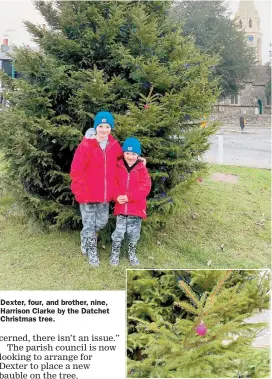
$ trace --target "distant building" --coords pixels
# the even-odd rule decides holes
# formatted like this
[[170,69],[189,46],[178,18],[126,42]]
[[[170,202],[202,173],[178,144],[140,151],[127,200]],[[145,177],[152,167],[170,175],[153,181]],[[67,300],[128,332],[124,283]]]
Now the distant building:
[[[13,78],[17,78],[21,77],[21,74],[17,72],[14,68],[14,67],[10,53],[12,53],[12,48],[9,46],[8,39],[4,38],[0,48],[0,71],[4,72],[9,76]],[[2,84],[0,79],[0,105],[4,103],[4,100],[2,95],[3,89]]]
[[239,28],[244,30],[247,37],[247,41],[249,45],[255,48],[255,54],[256,60],[258,65],[262,65],[262,35],[260,27],[260,18],[258,12],[256,8],[253,0],[249,1],[240,1],[238,11],[235,15],[235,20]]
[[266,93],[266,87],[271,77],[271,66],[256,66],[253,73],[249,79],[244,83],[244,89],[238,94],[229,98],[221,99],[214,107],[214,111],[221,113],[224,113],[228,115],[254,115],[271,114],[271,95],[267,96]]
[[266,88],[271,78],[271,66],[269,65],[262,66],[262,35],[260,27],[260,18],[258,12],[255,7],[254,0],[246,1],[240,0],[238,11],[235,15],[235,22],[237,23],[238,27],[244,30],[247,37],[247,43],[251,46],[255,48],[256,64],[255,68],[251,76],[244,84],[244,88],[238,95],[222,99],[214,107],[214,112],[219,113],[223,116],[224,114],[227,116],[271,114],[271,95],[267,96],[266,92]]
[[12,61],[12,59],[9,54],[11,51],[11,49],[9,45],[8,44],[8,39],[3,39],[3,43],[1,44],[0,55],[0,69],[10,76],[15,76],[15,72],[13,68]]
[[[11,51],[10,47],[8,44],[8,39],[4,38],[6,39],[3,39],[3,43],[1,44],[0,53],[0,71],[3,71],[11,77],[15,76],[15,74],[14,69],[12,64],[12,60],[8,53]],[[5,103],[2,93],[3,93],[3,89],[2,84],[0,79],[0,105]]]

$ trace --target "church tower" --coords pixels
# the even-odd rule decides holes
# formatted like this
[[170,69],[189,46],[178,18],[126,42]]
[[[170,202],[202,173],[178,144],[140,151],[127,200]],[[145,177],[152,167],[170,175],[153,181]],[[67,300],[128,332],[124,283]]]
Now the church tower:
[[260,18],[258,12],[256,8],[253,0],[247,1],[240,0],[239,5],[238,11],[235,15],[235,20],[239,27],[245,31],[247,37],[247,41],[249,45],[255,48],[256,56],[256,60],[258,65],[262,65],[262,36],[260,28]]

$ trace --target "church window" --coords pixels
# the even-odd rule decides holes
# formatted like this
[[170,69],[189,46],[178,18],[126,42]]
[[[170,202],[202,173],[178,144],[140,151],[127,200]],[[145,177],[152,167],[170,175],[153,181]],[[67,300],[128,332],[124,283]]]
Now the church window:
[[252,28],[252,19],[249,19],[249,27]]
[[239,28],[242,28],[242,20],[239,20]]
[[239,95],[233,95],[235,96],[231,96],[231,105],[239,105]]

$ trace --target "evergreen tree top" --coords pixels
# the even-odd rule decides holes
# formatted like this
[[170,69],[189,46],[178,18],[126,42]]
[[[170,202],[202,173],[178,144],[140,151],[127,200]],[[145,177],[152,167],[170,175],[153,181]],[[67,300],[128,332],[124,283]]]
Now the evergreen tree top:
[[152,188],[148,201],[148,213],[151,217],[145,227],[162,227],[166,216],[180,200],[175,195],[175,188],[180,184],[186,188],[193,182],[205,165],[198,158],[209,147],[208,138],[217,128],[212,122],[209,128],[203,129],[199,125],[204,114],[208,115],[219,93],[217,80],[210,75],[218,60],[216,56],[211,57],[200,51],[189,38],[182,36],[179,25],[169,20],[170,2],[123,1],[53,1],[36,1],[36,6],[47,22],[46,28],[26,21],[27,28],[41,48],[41,52],[32,52],[25,48],[16,49],[14,60],[16,70],[21,73],[21,78],[6,85],[5,94],[11,105],[1,114],[2,128],[0,136],[6,158],[11,162],[8,182],[11,188],[17,188],[16,197],[20,198],[30,213],[41,220],[61,226],[76,226],[81,223],[78,210],[70,191],[69,171],[74,151],[88,128],[93,125],[95,114],[103,109],[113,113],[115,120],[114,134],[121,144],[131,134],[140,140],[152,181]]

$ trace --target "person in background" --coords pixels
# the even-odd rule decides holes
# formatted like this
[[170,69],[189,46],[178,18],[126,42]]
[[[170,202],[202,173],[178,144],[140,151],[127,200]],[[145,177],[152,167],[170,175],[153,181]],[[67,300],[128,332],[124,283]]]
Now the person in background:
[[243,132],[244,126],[245,128],[246,121],[244,117],[242,116],[240,116],[240,127]]
[[136,251],[137,243],[140,237],[142,219],[146,218],[146,198],[150,191],[151,187],[151,180],[148,171],[143,162],[138,159],[141,154],[141,144],[137,138],[131,137],[125,140],[122,148],[123,154],[123,158],[118,160],[115,179],[114,194],[115,205],[114,212],[116,216],[116,226],[115,230],[112,234],[112,247],[111,251],[110,264],[115,266],[119,264],[119,259],[121,244],[126,233],[129,239],[128,254],[130,264],[134,266],[139,265],[139,261],[136,255]]

